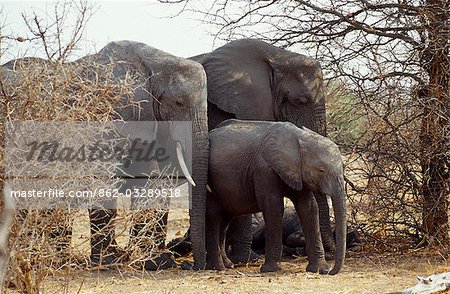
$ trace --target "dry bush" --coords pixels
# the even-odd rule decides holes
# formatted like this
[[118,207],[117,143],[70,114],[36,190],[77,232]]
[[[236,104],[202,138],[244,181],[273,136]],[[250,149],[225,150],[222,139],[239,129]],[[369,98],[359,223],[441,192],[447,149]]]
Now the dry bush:
[[[345,84],[328,86],[328,108],[329,135],[340,146],[345,158],[344,162],[347,186],[350,221],[358,228],[367,242],[382,250],[402,251],[418,247],[427,243],[422,224],[423,199],[420,191],[422,181],[420,132],[421,116],[420,101],[408,95],[399,97],[387,91],[385,95],[375,94],[368,92],[364,95],[354,95]],[[443,253],[448,249],[448,244],[437,244]]]
[[[449,49],[450,30],[448,1],[413,1],[339,0],[307,1],[302,0],[256,1],[245,2],[237,0],[214,0],[204,5],[188,0],[160,0],[160,2],[175,5],[183,12],[193,13],[214,28],[216,40],[230,41],[239,38],[257,38],[297,52],[304,52],[320,61],[326,78],[332,83],[329,90],[335,94],[329,95],[328,116],[330,137],[338,143],[347,154],[346,172],[349,189],[350,212],[353,220],[369,240],[389,248],[414,247],[420,244],[434,245],[448,253],[450,249],[449,198],[450,166],[450,58]],[[385,238],[396,238],[401,242],[391,242]]]
[[[67,61],[81,36],[88,12],[86,2],[76,6],[79,16],[68,42],[64,46],[62,35],[65,26],[63,21],[69,12],[67,2],[55,8],[60,14],[53,25],[43,25],[41,19],[36,16],[26,23],[39,42],[39,48],[43,48],[48,59],[25,58],[10,62],[0,69],[0,102],[2,117],[0,121],[0,157],[1,187],[6,178],[11,187],[27,187],[35,184],[34,188],[58,187],[67,190],[92,190],[96,188],[117,187],[123,181],[115,176],[120,162],[94,162],[89,165],[78,163],[19,161],[13,159],[24,158],[19,145],[15,154],[8,149],[8,159],[5,158],[6,134],[14,134],[15,138],[28,131],[27,125],[9,124],[18,121],[35,121],[47,124],[47,128],[61,128],[62,122],[86,122],[71,129],[64,125],[59,143],[62,147],[75,142],[88,146],[100,138],[110,138],[110,121],[122,119],[116,111],[122,107],[139,107],[131,95],[137,86],[132,74],[119,80],[113,75],[115,61],[105,65],[93,63],[86,59],[73,63]],[[35,203],[41,209],[17,209],[9,240],[10,258],[6,284],[7,288],[13,288],[25,293],[38,293],[43,287],[42,282],[50,275],[69,275],[72,271],[89,267],[88,257],[90,253],[89,223],[87,210],[77,209],[43,209],[48,203]],[[114,220],[119,247],[127,247],[132,256],[126,265],[134,269],[159,250],[157,243],[165,234],[163,229],[154,227],[167,210],[167,204],[164,200],[160,209],[130,211],[129,199],[121,199],[117,216]],[[177,186],[170,170],[163,170],[149,178],[146,188],[171,188]],[[139,220],[147,224],[138,237],[129,242],[130,225]],[[43,141],[58,132],[41,132],[35,133]],[[61,282],[61,289],[50,289],[55,292],[67,291],[67,282]],[[44,177],[35,183],[28,178],[37,177]],[[110,139],[109,144],[118,144],[117,139]],[[55,34],[51,34],[52,28],[57,30]],[[73,240],[72,235],[78,236],[77,240]],[[15,37],[1,37],[10,40]],[[102,201],[96,203],[102,208]]]

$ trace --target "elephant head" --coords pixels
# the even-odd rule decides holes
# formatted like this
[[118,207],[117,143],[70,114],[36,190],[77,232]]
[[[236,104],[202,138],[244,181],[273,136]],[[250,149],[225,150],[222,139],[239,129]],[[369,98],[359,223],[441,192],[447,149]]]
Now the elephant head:
[[199,55],[191,58],[204,66],[208,79],[208,101],[224,111],[234,115],[239,119],[290,121],[299,127],[305,126],[323,135],[326,135],[325,118],[325,101],[323,87],[323,77],[319,62],[306,56],[286,50],[277,47],[259,40],[251,39],[241,39],[229,43],[207,54]]
[[344,185],[343,170],[343,166],[340,153],[337,145],[327,138],[320,135],[306,128],[300,129],[289,123],[283,123],[271,130],[269,135],[264,143],[263,156],[270,166],[289,187],[298,191],[306,188],[321,195],[324,200],[329,195],[332,201],[335,215],[336,229],[336,252],[334,268],[330,272],[330,274],[335,274],[339,272],[341,268],[345,257],[346,235],[346,195]]

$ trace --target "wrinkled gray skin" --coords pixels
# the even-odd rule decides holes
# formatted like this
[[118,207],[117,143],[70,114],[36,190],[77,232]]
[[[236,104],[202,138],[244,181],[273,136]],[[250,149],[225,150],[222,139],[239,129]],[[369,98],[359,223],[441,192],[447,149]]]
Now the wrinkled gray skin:
[[[284,208],[283,196],[286,195],[293,203],[301,221],[305,236],[307,254],[309,262],[306,271],[334,274],[340,272],[345,256],[346,232],[346,211],[342,161],[338,147],[329,139],[307,129],[301,129],[288,122],[274,122],[227,120],[210,132],[210,162],[208,182],[212,192],[207,195],[206,231],[207,245],[207,268],[220,270],[226,267],[232,267],[233,263],[227,258],[225,250],[225,232],[233,217],[262,211],[267,229],[266,239],[265,262],[261,268],[261,272],[278,271],[282,250],[282,219]],[[324,198],[331,196],[336,218],[336,251],[334,268],[328,271],[320,235],[318,208],[312,192],[318,193]]]
[[[235,118],[246,120],[288,121],[299,127],[304,126],[326,137],[325,102],[323,83],[323,76],[319,62],[309,57],[283,49],[255,39],[241,39],[229,43],[209,53],[190,58],[201,63],[205,69],[207,76],[208,98],[208,126],[210,130],[226,119]],[[246,262],[250,258],[251,234],[251,216],[240,218],[232,224],[229,231],[234,233],[227,239],[232,239],[232,260],[236,262]],[[329,210],[326,200],[318,195],[317,200],[320,212],[320,223],[323,243],[326,250],[333,251],[334,247],[329,217]]]
[[[139,75],[138,85],[133,94],[133,100],[141,102],[139,111],[136,107],[123,108],[117,112],[127,121],[192,121],[193,138],[187,138],[180,130],[174,129],[169,130],[172,139],[181,143],[191,139],[193,152],[192,157],[192,176],[196,184],[192,189],[192,207],[190,215],[195,266],[199,268],[204,268],[205,262],[205,211],[206,184],[208,171],[208,139],[206,89],[206,78],[204,70],[201,65],[193,61],[177,57],[139,42],[127,41],[116,41],[108,44],[96,54],[84,57],[74,62],[91,61],[102,64],[108,64],[113,60],[118,63],[113,72],[116,78],[121,80],[127,72]],[[90,214],[91,218],[91,233],[100,233],[100,240],[91,240],[93,246],[91,258],[95,254],[100,255],[104,249],[114,242],[114,228],[107,225],[114,216],[115,210],[92,210]],[[12,69],[17,62],[13,61],[4,66]],[[36,61],[32,58],[24,61]],[[43,60],[36,59],[39,63]]]

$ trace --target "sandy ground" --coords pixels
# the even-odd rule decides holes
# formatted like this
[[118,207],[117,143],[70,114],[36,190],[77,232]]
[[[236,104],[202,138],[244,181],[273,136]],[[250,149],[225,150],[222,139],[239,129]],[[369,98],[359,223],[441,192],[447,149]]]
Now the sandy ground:
[[65,290],[69,293],[213,293],[388,293],[398,291],[412,286],[417,283],[416,276],[425,276],[433,273],[449,270],[449,263],[432,261],[412,256],[388,257],[374,256],[367,258],[362,255],[348,258],[342,272],[335,276],[327,276],[305,273],[306,262],[304,258],[286,260],[282,263],[283,271],[273,274],[259,274],[258,266],[246,267],[240,267],[221,272],[209,271],[202,271],[196,272],[177,269],[155,272],[133,273],[122,273],[118,271],[104,272],[87,272],[75,273],[65,277],[53,278],[44,284],[43,293],[60,293]]
[[[335,276],[327,276],[305,273],[306,259],[302,257],[286,259],[282,262],[283,271],[269,274],[260,274],[258,264],[252,266],[240,267],[219,272],[213,271],[186,271],[179,269],[151,272],[111,271],[107,272],[93,271],[78,271],[49,278],[43,283],[42,293],[185,293],[329,293],[386,293],[398,291],[413,286],[417,283],[416,276],[427,276],[437,272],[450,271],[449,256],[433,258],[422,252],[409,253],[405,255],[383,255],[367,252],[353,253],[347,258],[342,272]],[[171,211],[169,222],[169,239],[188,227],[187,210]],[[77,235],[85,241],[86,237]],[[86,219],[83,226],[87,225]]]
[[[328,276],[306,273],[305,269],[307,264],[306,258],[302,257],[292,258],[285,258],[282,263],[283,270],[279,272],[263,274],[259,273],[259,267],[262,261],[255,265],[238,267],[220,272],[214,271],[188,271],[176,269],[153,272],[140,272],[127,268],[109,271],[97,271],[68,268],[66,272],[58,271],[44,280],[40,287],[41,293],[181,293],[185,294],[196,293],[392,293],[417,285],[417,276],[426,276],[436,273],[450,271],[450,253],[437,256],[423,250],[400,255],[392,253],[388,254],[375,253],[366,246],[362,253],[349,253],[342,271],[338,275]],[[89,255],[89,221],[86,210],[75,218],[73,230],[72,248],[77,251],[76,255],[85,258]],[[169,214],[168,240],[184,234],[189,224],[188,209],[172,209]],[[128,241],[128,229],[126,225],[117,224],[116,229],[119,245],[125,247]],[[6,293],[14,293],[18,292],[10,288]]]

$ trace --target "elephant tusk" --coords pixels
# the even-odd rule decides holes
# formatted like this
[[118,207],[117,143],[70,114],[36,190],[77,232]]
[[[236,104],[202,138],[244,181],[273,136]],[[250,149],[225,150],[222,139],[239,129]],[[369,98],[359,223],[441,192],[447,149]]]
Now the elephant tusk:
[[212,193],[212,191],[209,185],[207,183],[206,188],[206,190],[211,193]]
[[189,172],[186,165],[182,151],[182,147],[180,143],[178,141],[177,143],[176,150],[177,158],[181,168],[184,175],[191,185],[195,187],[196,185]]
[[328,207],[331,208],[329,209],[333,208],[332,200],[330,196],[328,195],[326,195]]

